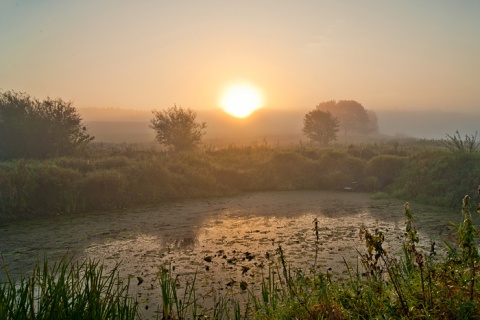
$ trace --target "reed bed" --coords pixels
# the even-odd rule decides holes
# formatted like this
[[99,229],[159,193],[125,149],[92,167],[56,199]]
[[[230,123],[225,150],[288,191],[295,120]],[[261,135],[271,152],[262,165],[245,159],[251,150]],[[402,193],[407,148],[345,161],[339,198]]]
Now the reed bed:
[[[450,147],[464,140],[449,138],[444,146],[441,141],[427,140],[403,139],[366,144],[337,145],[327,148],[302,143],[288,147],[272,146],[265,142],[242,146],[231,145],[225,148],[206,147],[188,152],[168,152],[151,147],[119,144],[94,144],[75,156],[49,158],[40,160],[30,159],[18,159],[0,162],[0,221],[64,214],[72,214],[102,210],[115,210],[191,198],[230,195],[242,192],[277,190],[351,190],[367,192],[380,192],[384,195],[435,205],[455,207],[458,199],[477,186],[480,172],[480,152],[472,145],[466,149]],[[468,137],[467,142],[476,143],[473,137]]]

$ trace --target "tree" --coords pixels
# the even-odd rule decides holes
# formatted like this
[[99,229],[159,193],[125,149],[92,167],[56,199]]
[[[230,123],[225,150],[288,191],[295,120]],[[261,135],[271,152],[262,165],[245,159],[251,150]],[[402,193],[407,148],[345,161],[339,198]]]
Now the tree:
[[336,140],[336,136],[339,129],[339,122],[337,118],[333,116],[329,111],[314,110],[307,113],[304,118],[304,123],[303,132],[310,140],[318,142],[323,145],[327,145],[331,141]]
[[343,100],[337,101],[334,100],[320,103],[316,108],[318,110],[331,112],[330,113],[339,120],[340,129],[344,132],[345,136],[349,132],[354,132],[356,133],[367,134],[379,131],[378,130],[377,118],[374,112],[370,110],[366,110],[361,104],[353,100]]
[[154,117],[151,121],[150,127],[156,131],[156,140],[161,144],[172,147],[176,151],[183,151],[192,149],[197,147],[206,131],[206,122],[196,122],[196,114],[193,110],[175,106],[161,111],[153,110]]
[[82,120],[71,102],[66,102],[61,99],[52,99],[48,98],[42,101],[31,97],[27,94],[7,91],[0,94],[0,158],[4,159],[19,158],[44,158],[50,156],[70,155],[95,138],[87,134],[86,127],[82,125]]

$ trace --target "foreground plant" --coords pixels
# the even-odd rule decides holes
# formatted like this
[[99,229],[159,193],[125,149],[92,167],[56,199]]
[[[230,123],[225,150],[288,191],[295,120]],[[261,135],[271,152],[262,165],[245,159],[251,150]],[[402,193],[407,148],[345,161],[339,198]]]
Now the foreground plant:
[[10,276],[4,262],[3,268],[7,278],[7,282],[0,284],[0,319],[120,319],[134,319],[138,318],[137,303],[129,294],[129,281],[123,281],[119,276],[117,271],[118,265],[111,271],[107,273],[99,262],[88,260],[81,262],[75,262],[65,257],[52,265],[45,259],[43,263],[37,262],[30,276],[22,276],[19,281],[14,281]]
[[440,318],[471,319],[480,319],[480,310],[477,305],[480,298],[480,287],[478,283],[479,256],[476,243],[480,240],[471,218],[467,195],[462,204],[462,221],[457,227],[457,243],[447,243],[447,253],[445,257],[438,257],[435,248],[435,243],[430,243],[430,252],[419,249],[419,238],[413,222],[413,215],[408,204],[405,205],[405,237],[402,251],[398,254],[389,253],[384,248],[385,235],[379,228],[371,231],[362,227],[361,234],[365,242],[366,251],[360,255],[362,263],[354,270],[346,264],[348,277],[334,280],[329,274],[312,270],[307,274],[298,269],[292,272],[285,262],[283,251],[279,248],[279,267],[268,275],[262,286],[260,298],[252,293],[255,319],[362,319],[371,318],[436,319]]

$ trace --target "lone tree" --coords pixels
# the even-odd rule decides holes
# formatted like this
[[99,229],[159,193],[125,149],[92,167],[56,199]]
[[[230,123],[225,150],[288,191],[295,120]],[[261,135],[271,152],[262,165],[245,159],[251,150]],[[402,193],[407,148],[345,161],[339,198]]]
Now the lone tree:
[[153,110],[154,117],[151,121],[150,127],[156,131],[156,140],[161,144],[172,147],[176,151],[183,151],[190,150],[198,146],[206,132],[206,123],[204,122],[200,123],[196,121],[196,114],[193,110],[175,106],[161,111]]
[[336,140],[339,129],[339,122],[337,118],[333,116],[329,111],[314,110],[307,113],[304,118],[304,126],[302,130],[303,132],[310,140],[318,142],[323,145],[327,145],[331,141]]
[[66,102],[61,99],[52,99],[48,98],[42,101],[31,97],[27,94],[8,91],[0,94],[0,159],[25,158],[42,158],[54,156],[70,155],[95,138],[87,134],[86,127],[81,124],[82,120],[71,102]]

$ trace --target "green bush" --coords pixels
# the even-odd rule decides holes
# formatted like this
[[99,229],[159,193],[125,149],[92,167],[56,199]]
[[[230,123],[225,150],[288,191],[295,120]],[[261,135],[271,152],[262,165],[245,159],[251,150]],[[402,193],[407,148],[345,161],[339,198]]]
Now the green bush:
[[271,159],[271,164],[273,172],[275,172],[274,177],[275,181],[274,185],[276,189],[290,190],[293,189],[302,189],[314,186],[313,185],[311,177],[311,172],[314,164],[312,160],[306,158],[299,153],[295,152],[276,152]]
[[405,168],[392,186],[394,196],[406,198],[421,201],[425,203],[451,207],[455,205],[457,199],[468,193],[478,187],[480,174],[480,154],[476,153],[450,153],[446,151],[432,151],[420,153],[409,159]]
[[393,182],[395,178],[401,174],[404,167],[408,159],[405,157],[390,155],[380,155],[374,157],[367,162],[365,168],[365,172],[367,176],[373,176],[377,178],[379,182],[380,188],[384,188]]

